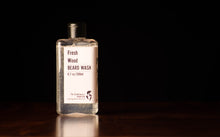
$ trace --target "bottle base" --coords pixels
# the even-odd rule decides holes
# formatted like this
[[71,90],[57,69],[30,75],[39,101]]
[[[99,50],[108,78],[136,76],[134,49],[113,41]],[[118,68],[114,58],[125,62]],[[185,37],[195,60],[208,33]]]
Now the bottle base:
[[91,104],[63,104],[59,105],[58,103],[57,108],[57,114],[62,115],[71,115],[86,114],[96,114],[98,111],[98,103],[95,103]]

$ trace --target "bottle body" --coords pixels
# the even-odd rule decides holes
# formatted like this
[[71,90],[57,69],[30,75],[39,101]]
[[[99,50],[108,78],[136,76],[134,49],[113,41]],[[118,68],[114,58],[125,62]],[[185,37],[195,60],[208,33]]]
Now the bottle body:
[[98,73],[97,75],[98,67],[98,45],[96,41],[92,39],[80,38],[70,38],[68,39],[61,39],[57,41],[56,48],[56,66],[57,88],[56,86],[57,91],[56,96],[57,100],[57,113],[60,114],[85,113],[88,114],[94,114],[98,112]]

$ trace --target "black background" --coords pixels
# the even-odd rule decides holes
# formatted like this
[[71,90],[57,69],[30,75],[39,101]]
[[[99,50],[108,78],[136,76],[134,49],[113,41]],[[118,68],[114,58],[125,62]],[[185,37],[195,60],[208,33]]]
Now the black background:
[[220,100],[219,76],[219,47],[213,43],[213,31],[214,20],[212,8],[207,9],[208,5],[200,3],[195,3],[184,1],[156,1],[152,2],[128,1],[124,2],[102,1],[78,2],[74,1],[70,3],[63,2],[55,4],[37,3],[28,4],[17,7],[11,15],[7,15],[7,20],[10,24],[11,31],[5,35],[10,39],[6,43],[12,45],[7,47],[8,52],[12,50],[9,60],[4,59],[7,65],[6,69],[9,71],[10,77],[7,77],[7,82],[10,82],[6,92],[2,92],[2,101],[44,101],[55,102],[56,96],[56,40],[63,38],[67,38],[67,23],[73,22],[83,21],[87,23],[87,37],[96,39],[99,44],[99,101],[180,101],[184,100],[195,101],[209,101]]

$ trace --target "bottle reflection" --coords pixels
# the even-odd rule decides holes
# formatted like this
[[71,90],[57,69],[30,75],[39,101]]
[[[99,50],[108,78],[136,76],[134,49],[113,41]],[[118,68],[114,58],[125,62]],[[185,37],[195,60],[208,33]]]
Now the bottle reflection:
[[97,115],[92,115],[74,116],[61,116],[61,115],[57,117],[56,124],[56,137],[92,137],[98,136],[98,128],[99,120]]

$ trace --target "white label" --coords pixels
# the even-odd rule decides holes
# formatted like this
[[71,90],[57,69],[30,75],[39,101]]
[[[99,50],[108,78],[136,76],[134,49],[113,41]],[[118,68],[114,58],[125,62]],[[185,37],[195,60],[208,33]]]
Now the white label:
[[98,48],[96,47],[65,47],[64,50],[64,103],[93,103],[97,102],[98,96],[97,75],[97,66],[98,52]]

